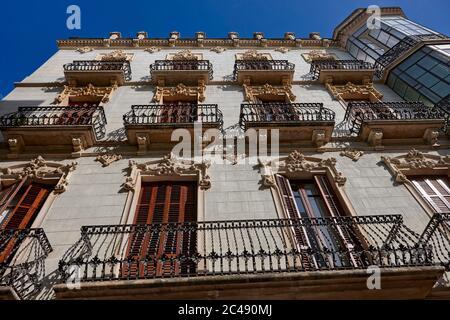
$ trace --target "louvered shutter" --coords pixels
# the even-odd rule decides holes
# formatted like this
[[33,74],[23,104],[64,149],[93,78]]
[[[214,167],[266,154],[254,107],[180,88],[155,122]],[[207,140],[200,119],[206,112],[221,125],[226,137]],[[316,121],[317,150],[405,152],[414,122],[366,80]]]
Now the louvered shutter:
[[450,213],[450,186],[449,186],[446,178],[440,177],[431,177],[427,178],[419,177],[417,178],[410,178],[413,184],[422,196],[433,208],[436,212],[441,213]]
[[[25,177],[20,181],[8,187],[1,190],[0,193],[0,217],[5,211],[9,205],[25,182],[27,178]],[[2,216],[2,219],[0,219],[0,228],[4,227],[2,222],[4,218]]]
[[[362,245],[359,236],[358,238],[359,233],[356,229],[355,225],[338,224],[336,225],[329,225],[330,230],[329,234],[334,237],[335,243],[338,243],[346,252],[348,249],[348,257],[343,256],[338,258],[343,260],[342,263],[351,263],[354,265],[358,265],[362,263],[361,261],[357,261],[351,252],[356,248],[361,248]],[[344,215],[337,199],[326,177],[322,175],[316,175],[314,178],[323,199],[331,216],[339,218]]]
[[[134,223],[139,224],[170,224],[157,228],[150,228],[151,232],[132,234],[129,240],[128,252],[127,256],[131,256],[135,261],[122,271],[122,275],[128,277],[149,277],[193,271],[194,266],[188,261],[180,263],[174,259],[182,255],[190,255],[196,248],[196,232],[190,229],[185,231],[177,225],[186,222],[195,222],[197,218],[196,197],[196,184],[183,182],[162,182],[142,185]],[[142,261],[147,258],[147,263]]]
[[[51,189],[50,187],[43,185],[32,183],[27,188],[25,192],[12,212],[3,224],[1,228],[8,229],[25,229],[30,227],[33,221],[46,199]],[[7,245],[2,245],[2,252],[0,252],[0,263],[5,262],[10,256],[15,246],[19,245],[16,239],[11,239]]]
[[[293,194],[289,181],[284,177],[280,175],[276,175],[276,180],[279,188],[282,201],[289,219],[298,220],[300,216]],[[306,236],[306,231],[304,227],[301,223],[296,223],[294,220],[292,229],[298,246],[297,249],[301,251],[302,264],[305,269],[311,268],[311,263],[307,252],[310,245],[308,240]]]

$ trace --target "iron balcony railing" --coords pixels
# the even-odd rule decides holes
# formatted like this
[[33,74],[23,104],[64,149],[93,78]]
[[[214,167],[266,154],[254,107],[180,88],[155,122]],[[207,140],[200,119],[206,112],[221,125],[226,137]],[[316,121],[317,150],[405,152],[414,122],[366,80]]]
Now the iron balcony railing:
[[178,126],[181,124],[192,124],[197,121],[200,121],[205,124],[217,125],[218,128],[223,126],[223,117],[221,112],[218,108],[217,104],[197,104],[186,103],[182,104],[165,104],[143,105],[133,105],[130,111],[123,116],[124,125],[151,125]]
[[441,110],[442,110],[445,120],[445,124],[443,130],[444,133],[450,132],[450,94],[449,94],[438,102],[435,106],[435,107],[440,109]]
[[115,71],[123,71],[125,81],[131,81],[131,67],[129,61],[107,61],[85,60],[77,60],[70,63],[63,65],[64,71],[94,72]]
[[360,70],[371,70],[375,68],[371,63],[360,60],[316,60],[311,63],[310,70],[310,74],[312,75],[312,79],[315,80],[319,79],[321,70],[325,70],[353,70],[351,71]]
[[405,267],[429,264],[430,254],[428,247],[420,247],[417,243],[419,236],[404,225],[400,215],[376,216],[315,218],[229,221],[144,225],[123,225],[87,226],[82,228],[80,240],[66,252],[59,264],[62,281],[69,278],[84,281],[173,277],[222,276],[234,274],[247,274],[352,269],[361,269],[371,265],[383,267]]
[[375,74],[378,78],[382,78],[385,70],[389,65],[406,52],[419,43],[425,41],[431,40],[435,40],[448,39],[448,37],[444,35],[440,34],[425,34],[423,35],[416,35],[408,36],[399,41],[397,44],[387,51],[376,60],[374,65],[375,69]]
[[265,71],[293,71],[295,67],[295,64],[291,63],[287,60],[236,60],[234,66],[234,78],[237,79],[238,71],[248,71],[252,70]]
[[240,126],[245,129],[248,124],[266,124],[283,126],[284,125],[292,125],[310,122],[334,122],[335,118],[335,112],[327,108],[323,108],[323,103],[259,103],[257,104],[241,104],[240,121]]
[[156,60],[155,63],[150,65],[150,71],[152,78],[154,78],[153,74],[157,71],[207,71],[208,73],[209,80],[213,80],[213,67],[209,60]]
[[30,298],[39,292],[42,287],[42,281],[45,276],[45,271],[44,262],[48,255],[53,250],[43,230],[41,229],[20,229],[10,230],[0,229],[0,286],[9,286],[13,288],[19,297],[23,299]]
[[364,122],[369,121],[404,120],[434,120],[444,119],[442,111],[435,107],[428,107],[420,102],[379,102],[375,103],[361,102],[350,102],[347,107],[344,121],[347,122],[350,133],[359,133]]
[[88,105],[90,106],[64,106],[28,107],[19,107],[17,112],[7,114],[0,117],[0,128],[19,127],[41,127],[64,126],[70,127],[79,126],[91,126],[95,134],[97,140],[101,139],[105,136],[106,130],[106,117],[102,106]]
[[450,212],[445,213],[435,213],[429,222],[427,226],[422,234],[419,239],[420,246],[427,246],[432,248],[432,263],[435,264],[444,266],[450,272]]

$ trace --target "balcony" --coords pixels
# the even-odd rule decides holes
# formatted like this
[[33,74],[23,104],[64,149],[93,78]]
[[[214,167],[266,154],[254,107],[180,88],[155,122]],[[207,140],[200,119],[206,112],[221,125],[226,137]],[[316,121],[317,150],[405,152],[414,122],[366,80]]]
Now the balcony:
[[443,43],[448,42],[449,38],[447,36],[440,34],[425,34],[421,35],[414,35],[405,37],[394,46],[377,59],[374,65],[375,71],[376,76],[380,79],[386,78],[387,76],[386,70],[390,68],[395,61],[400,58],[406,53],[413,48],[425,42],[429,43],[431,41],[432,43],[439,42],[443,41]]
[[54,107],[50,106],[48,107],[19,107],[17,112],[11,113],[0,117],[0,128],[5,140],[9,144],[11,152],[16,153],[22,152],[26,147],[33,151],[37,151],[40,147],[49,148],[51,147],[53,151],[60,151],[65,152],[71,149],[87,148],[93,146],[95,142],[104,137],[106,132],[106,118],[102,106],[85,106],[81,107],[73,106],[62,106]]
[[307,144],[313,143],[318,147],[330,141],[335,122],[335,115],[334,111],[323,107],[323,103],[262,103],[258,104],[241,104],[240,123],[241,127],[245,130],[252,128],[257,129],[279,129],[279,140],[282,144],[291,142],[297,144],[303,142]]
[[[436,280],[436,273],[442,274],[443,268],[430,267],[430,248],[417,245],[418,235],[405,226],[400,215],[375,216],[260,220],[218,221],[175,224],[87,226],[82,228],[80,240],[67,251],[58,266],[63,282],[54,288],[58,298],[84,298],[88,297],[125,298],[130,294],[134,297],[159,299],[176,298],[193,299],[207,296],[224,299],[273,298],[336,298],[356,298],[389,296],[401,292],[405,296],[423,296],[422,287],[430,289]],[[383,269],[383,290],[367,290],[367,266],[376,265]],[[65,284],[65,280],[71,278],[74,271],[80,276],[81,290],[69,290]],[[408,287],[415,287],[414,292],[408,292]],[[399,287],[399,277],[404,277]]]
[[131,81],[131,69],[129,61],[104,61],[89,60],[85,61],[75,61],[64,65],[64,73],[68,84],[81,86],[91,84],[98,86],[110,86],[113,84],[122,85],[127,81]]
[[137,145],[144,150],[148,147],[150,141],[152,145],[157,144],[171,145],[175,142],[171,142],[171,135],[174,130],[178,128],[187,128],[193,136],[195,122],[201,122],[202,128],[202,132],[211,128],[222,129],[223,120],[221,112],[216,104],[201,104],[183,103],[181,104],[167,104],[161,105],[157,104],[151,105],[133,105],[130,111],[123,116],[124,124],[129,142],[134,145]]
[[266,84],[266,83],[274,85],[281,84],[287,84],[292,82],[293,78],[295,65],[285,60],[261,60],[236,60],[234,67],[234,79],[240,84]]
[[42,287],[42,282],[45,276],[45,271],[44,262],[48,255],[53,250],[43,230],[41,229],[24,229],[10,230],[0,229],[0,289],[0,300],[5,299],[27,299],[32,298],[39,292]]
[[317,80],[321,83],[346,84],[350,82],[354,84],[364,84],[372,82],[374,71],[373,64],[359,60],[319,60],[311,63],[310,72],[313,80]]
[[209,81],[213,79],[213,68],[209,60],[156,60],[155,63],[150,65],[150,70],[152,82],[156,84],[163,82],[163,85],[171,85],[181,83],[188,85],[194,85],[196,86],[201,82],[205,84]]
[[363,140],[375,145],[386,144],[416,143],[436,144],[440,129],[444,126],[444,116],[441,110],[435,107],[428,107],[420,102],[390,102],[368,103],[352,102],[348,104],[345,117],[351,133],[356,134]]

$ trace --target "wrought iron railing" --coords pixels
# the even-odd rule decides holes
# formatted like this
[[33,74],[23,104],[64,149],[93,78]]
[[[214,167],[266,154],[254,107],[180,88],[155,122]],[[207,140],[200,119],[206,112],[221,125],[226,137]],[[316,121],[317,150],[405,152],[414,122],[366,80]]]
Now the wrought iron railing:
[[45,276],[45,261],[52,248],[43,230],[41,229],[20,229],[10,230],[0,229],[0,285],[12,287],[20,298],[24,299],[32,297],[38,293],[42,287],[42,281]]
[[213,80],[213,67],[209,60],[157,60],[152,64],[150,66],[150,71],[152,78],[155,71],[207,71],[209,75],[209,80]]
[[335,112],[327,108],[323,107],[323,103],[260,103],[256,104],[241,104],[240,121],[240,126],[245,129],[247,123],[253,123],[260,124],[265,123],[273,125],[285,125],[312,122],[334,122],[335,118]]
[[426,34],[422,35],[416,35],[408,36],[399,41],[397,44],[387,51],[377,59],[374,65],[375,69],[375,74],[380,80],[383,76],[384,71],[389,65],[406,52],[419,43],[423,41],[431,40],[435,40],[446,39],[447,36],[440,34]]
[[290,219],[226,221],[171,224],[89,226],[82,228],[80,240],[67,251],[60,262],[59,267],[63,280],[69,278],[84,281],[171,277],[192,277],[212,275],[249,274],[280,272],[293,272],[350,269],[361,269],[373,264],[382,267],[400,267],[422,265],[427,265],[429,261],[429,248],[419,246],[417,242],[419,235],[407,228],[403,223],[400,215]]
[[234,66],[234,78],[237,79],[238,72],[241,71],[257,70],[260,71],[293,71],[295,67],[295,64],[291,63],[287,60],[236,60]]
[[106,130],[106,117],[102,106],[56,106],[58,107],[48,106],[44,107],[19,107],[17,112],[7,114],[0,117],[0,128],[17,127],[40,127],[65,126],[69,127],[78,126],[92,126],[94,132],[97,140],[101,139],[105,136]]
[[133,105],[130,111],[123,116],[124,125],[158,125],[177,126],[181,124],[190,124],[199,121],[205,124],[217,124],[217,128],[222,127],[223,121],[223,117],[221,112],[218,108],[217,104],[196,104],[187,103],[183,104],[165,104],[143,105]]
[[349,124],[349,129],[351,133],[359,133],[364,122],[369,121],[404,120],[423,120],[444,119],[442,111],[435,107],[428,107],[420,102],[379,102],[375,103],[361,102],[350,102],[347,107],[344,120]]
[[449,94],[436,104],[435,107],[440,109],[441,110],[442,110],[445,120],[445,124],[443,128],[443,132],[447,133],[450,129],[450,94]]
[[127,81],[131,81],[131,67],[129,61],[107,61],[85,60],[77,60],[70,63],[63,65],[64,71],[72,71],[89,72],[100,71],[98,72],[107,71],[122,71],[124,75],[124,79]]
[[370,70],[374,69],[373,64],[360,60],[316,60],[311,63],[310,70],[311,75],[313,80],[317,80],[319,78],[321,70]]
[[441,265],[446,267],[446,269],[450,271],[450,212],[446,213],[435,213],[429,222],[427,226],[422,234],[419,239],[420,246],[427,246],[432,248],[432,260],[433,264]]

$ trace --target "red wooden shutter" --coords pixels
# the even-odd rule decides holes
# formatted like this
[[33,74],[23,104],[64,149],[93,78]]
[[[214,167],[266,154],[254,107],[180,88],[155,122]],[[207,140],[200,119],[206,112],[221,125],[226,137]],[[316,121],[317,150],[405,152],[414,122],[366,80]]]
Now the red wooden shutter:
[[[280,175],[276,175],[277,184],[278,184],[284,206],[288,214],[288,218],[296,220],[300,218],[300,216],[294,197],[289,181],[284,177]],[[304,268],[310,268],[311,264],[308,255],[305,251],[310,247],[309,242],[306,236],[306,232],[303,226],[299,223],[293,222],[293,230],[298,247],[299,250],[302,251],[302,264]]]
[[[39,210],[42,206],[50,192],[51,188],[48,186],[32,183],[27,188],[25,192],[12,212],[3,224],[1,228],[8,229],[25,229],[30,227]],[[14,248],[15,245],[18,245],[17,239],[12,239],[5,247],[4,245],[1,253],[0,251],[0,263],[5,262],[9,257]]]
[[32,183],[27,188],[25,192],[19,201],[17,205],[6,221],[3,225],[5,229],[19,229],[28,228],[33,221],[38,211],[45,201],[47,197],[50,192],[51,188],[48,186]]
[[[318,175],[313,177],[314,178],[326,205],[329,212],[332,217],[337,217],[344,216],[343,212],[340,206],[339,201],[336,197],[332,189],[326,176]],[[356,247],[360,248],[361,246],[360,240],[357,236],[359,233],[354,225],[329,225],[331,234],[335,234],[336,240],[340,242],[343,247],[351,251]],[[349,251],[348,262],[353,262],[353,265],[360,264],[360,262],[357,262],[353,255]],[[340,257],[340,259],[345,259],[345,257]]]
[[[4,212],[8,207],[9,205],[21,188],[26,180],[26,177],[20,181],[0,191],[0,215],[4,213]],[[2,228],[3,224],[0,220],[0,228]]]
[[[167,274],[178,274],[182,272],[192,271],[193,266],[187,262],[181,264],[177,262],[171,262],[170,258],[174,258],[182,254],[192,253],[196,248],[196,232],[182,232],[180,227],[169,228],[177,223],[195,222],[197,218],[196,197],[196,184],[183,182],[162,182],[158,183],[142,184],[134,224],[171,224],[170,226],[162,225],[160,229],[152,228],[153,232],[135,233],[131,235],[126,255],[141,261],[130,264],[129,268],[124,268],[122,272],[123,276],[144,277],[161,276]],[[143,261],[147,256],[155,259],[144,265]],[[167,261],[161,262],[162,257]]]
[[445,177],[419,177],[417,178],[412,178],[411,180],[416,188],[422,196],[433,208],[436,212],[441,213],[450,213],[450,187]]

